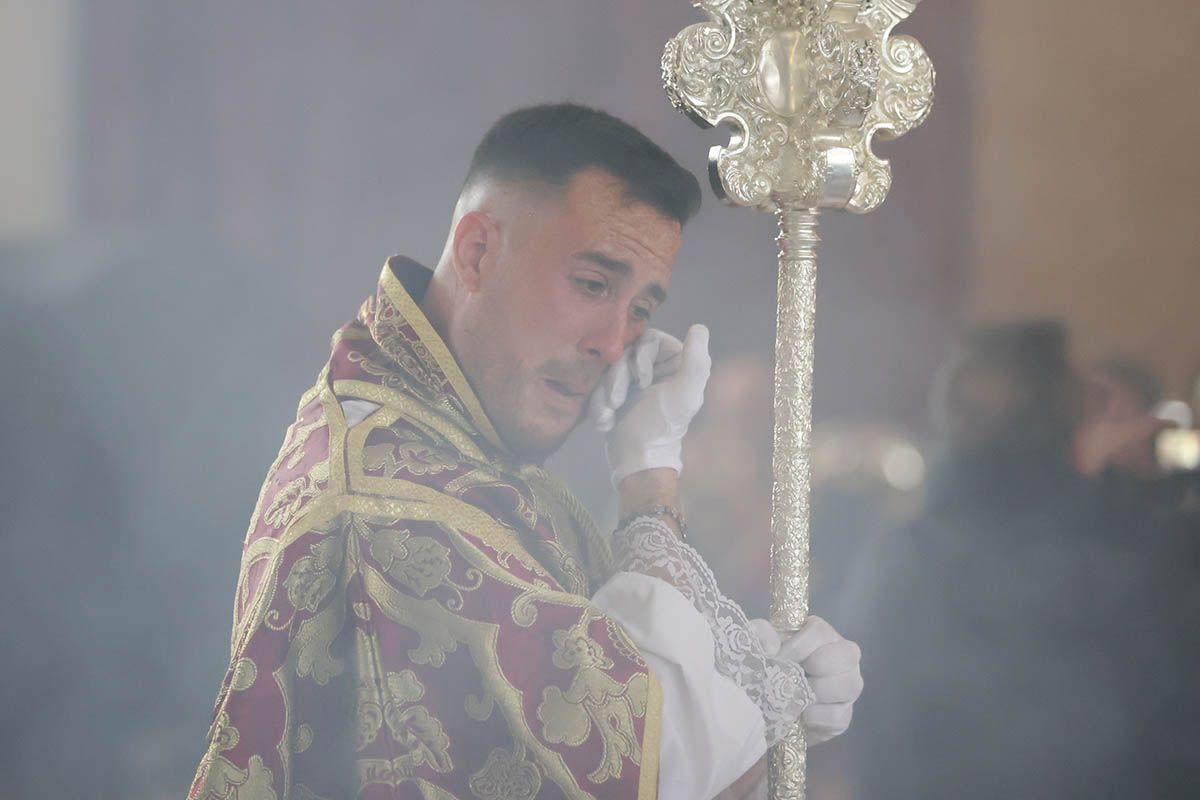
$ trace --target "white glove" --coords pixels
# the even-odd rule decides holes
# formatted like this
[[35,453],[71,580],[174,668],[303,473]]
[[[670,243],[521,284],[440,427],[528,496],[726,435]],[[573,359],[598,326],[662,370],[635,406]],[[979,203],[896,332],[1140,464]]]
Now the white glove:
[[664,467],[681,471],[682,440],[691,420],[700,409],[711,366],[708,350],[708,329],[702,325],[692,325],[683,343],[660,331],[650,329],[630,348],[622,359],[611,366],[589,400],[589,416],[601,431],[608,431],[605,446],[615,488],[627,476],[638,471]]
[[857,644],[844,638],[825,620],[816,616],[809,616],[800,630],[780,646],[778,635],[767,621],[756,620],[751,622],[769,656],[774,643],[778,657],[797,662],[804,669],[817,700],[802,713],[806,742],[811,745],[832,739],[845,731],[851,722],[853,705],[864,689],[860,666],[861,652]]
[[640,389],[646,389],[655,380],[660,380],[678,371],[681,360],[683,344],[673,336],[657,329],[648,329],[625,353],[621,360],[610,366],[597,387],[590,396],[588,415],[599,431],[608,432],[615,426],[616,413],[626,401],[631,384]]

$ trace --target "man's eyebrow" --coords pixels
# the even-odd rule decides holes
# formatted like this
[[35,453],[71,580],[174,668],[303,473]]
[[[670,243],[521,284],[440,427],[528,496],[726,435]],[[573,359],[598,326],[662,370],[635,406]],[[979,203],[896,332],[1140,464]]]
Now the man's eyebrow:
[[[624,261],[610,257],[597,251],[587,250],[576,254],[576,258],[588,261],[600,267],[623,277],[628,277],[634,272],[631,265]],[[659,304],[665,302],[667,295],[665,290],[658,282],[653,282],[646,287],[645,292],[649,295]]]
[[587,260],[601,267],[610,271],[615,272],[623,276],[629,276],[633,271],[631,265],[624,261],[610,257],[596,251],[589,250],[576,254],[576,258]]

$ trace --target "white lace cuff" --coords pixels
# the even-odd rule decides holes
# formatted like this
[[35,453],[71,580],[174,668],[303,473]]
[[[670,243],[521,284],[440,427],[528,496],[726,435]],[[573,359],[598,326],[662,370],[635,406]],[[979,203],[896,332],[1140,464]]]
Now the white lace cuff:
[[664,522],[654,516],[642,516],[635,519],[613,536],[613,554],[617,570],[642,573],[665,581],[675,587],[703,616],[711,629],[714,641],[714,661],[718,672],[734,681],[759,708],[764,718],[768,747],[781,741],[799,721],[802,711],[816,699],[806,677],[799,664],[768,655],[740,607],[720,592],[712,572],[697,551],[678,538]]

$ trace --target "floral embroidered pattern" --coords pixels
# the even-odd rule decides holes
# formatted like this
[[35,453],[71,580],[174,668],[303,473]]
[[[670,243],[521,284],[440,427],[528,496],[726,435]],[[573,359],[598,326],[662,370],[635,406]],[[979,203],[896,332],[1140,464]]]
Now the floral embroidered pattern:
[[531,800],[536,797],[541,788],[542,778],[536,767],[525,759],[524,747],[518,744],[513,752],[500,748],[493,749],[482,768],[471,776],[468,785],[473,795],[480,800]]
[[236,747],[240,739],[239,731],[230,724],[228,714],[222,712],[217,719],[215,733],[209,755],[200,766],[199,772],[203,774],[206,790],[197,800],[276,800],[277,796],[272,787],[273,776],[271,770],[265,766],[260,755],[251,756],[245,770],[240,769],[232,762],[220,753],[231,750]]
[[543,726],[543,736],[546,741],[578,746],[588,738],[594,726],[600,734],[602,745],[601,763],[588,777],[596,784],[620,776],[624,758],[641,765],[641,750],[632,719],[644,717],[647,708],[649,685],[646,673],[638,673],[623,684],[604,672],[614,664],[604,653],[600,645],[585,632],[591,620],[586,614],[578,624],[567,630],[556,631],[553,636],[555,647],[552,662],[557,668],[576,671],[573,680],[565,693],[557,685],[545,688],[536,713]]
[[283,585],[294,611],[287,618],[275,608],[266,615],[265,625],[274,630],[296,629],[288,651],[288,662],[293,665],[297,677],[310,677],[322,686],[343,672],[344,664],[331,653],[332,644],[342,629],[345,615],[338,602],[327,602],[327,598],[340,586],[344,593],[343,570],[345,539],[342,535],[324,535],[308,547],[310,555],[300,557],[293,564]]
[[370,327],[373,337],[379,344],[382,350],[400,366],[404,372],[418,379],[422,384],[440,395],[449,393],[449,382],[433,355],[428,348],[411,329],[404,317],[386,295],[381,295],[375,304],[373,320]]
[[450,740],[439,721],[431,715],[425,706],[415,704],[425,696],[425,688],[413,670],[387,673],[382,686],[368,682],[361,683],[356,711],[357,731],[357,747],[360,751],[373,742],[385,726],[392,741],[403,753],[391,759],[370,758],[357,761],[359,788],[374,783],[382,783],[395,786],[413,779],[419,769],[426,766],[441,774],[453,770],[453,763],[449,752]]
[[237,661],[234,667],[233,674],[230,687],[232,691],[244,691],[250,688],[254,683],[257,678],[257,670],[253,661],[248,658],[242,658]]
[[337,578],[336,572],[340,567],[342,559],[342,543],[338,537],[326,537],[310,547],[312,555],[302,557],[295,562],[284,583],[289,600],[297,610],[314,612],[336,584]]
[[223,756],[216,756],[200,767],[204,772],[206,790],[197,800],[277,800],[277,795],[272,787],[273,776],[271,770],[265,765],[261,756],[256,754],[249,757],[247,770],[241,770]]
[[310,472],[291,481],[278,492],[263,513],[263,521],[272,528],[279,529],[286,528],[297,515],[305,502],[317,496],[321,490],[320,484],[328,480],[328,464],[325,462],[314,466]]
[[363,464],[365,469],[372,471],[382,471],[389,477],[395,477],[403,471],[415,476],[432,475],[457,468],[459,463],[456,458],[440,453],[437,449],[418,442],[405,442],[397,445],[382,443],[363,448]]
[[413,536],[408,530],[385,529],[374,532],[370,539],[371,556],[392,577],[419,596],[423,596],[429,591],[443,584],[448,578],[451,568],[448,548],[429,537]]
[[428,765],[438,772],[448,772],[452,767],[449,751],[449,739],[438,720],[434,718],[424,706],[414,704],[424,696],[425,688],[412,670],[387,673],[383,687],[366,684],[360,685],[359,698],[356,711],[358,735],[357,748],[361,750],[376,739],[385,724],[393,741],[407,749],[407,753],[388,762],[393,775],[411,776],[419,766]]

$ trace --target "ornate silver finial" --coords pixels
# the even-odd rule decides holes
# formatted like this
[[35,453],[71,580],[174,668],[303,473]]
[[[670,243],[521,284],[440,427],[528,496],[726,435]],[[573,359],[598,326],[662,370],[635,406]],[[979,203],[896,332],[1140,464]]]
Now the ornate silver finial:
[[892,29],[915,10],[916,0],[698,0],[694,5],[706,12],[712,21],[689,26],[667,44],[662,63],[664,83],[671,103],[705,127],[725,123],[733,130],[730,144],[715,147],[710,155],[710,174],[716,194],[732,204],[774,210],[778,198],[793,198],[808,208],[844,208],[860,214],[876,208],[886,197],[891,181],[890,165],[871,151],[871,137],[896,138],[922,123],[932,107],[934,68],[920,44],[909,36],[891,36]]

